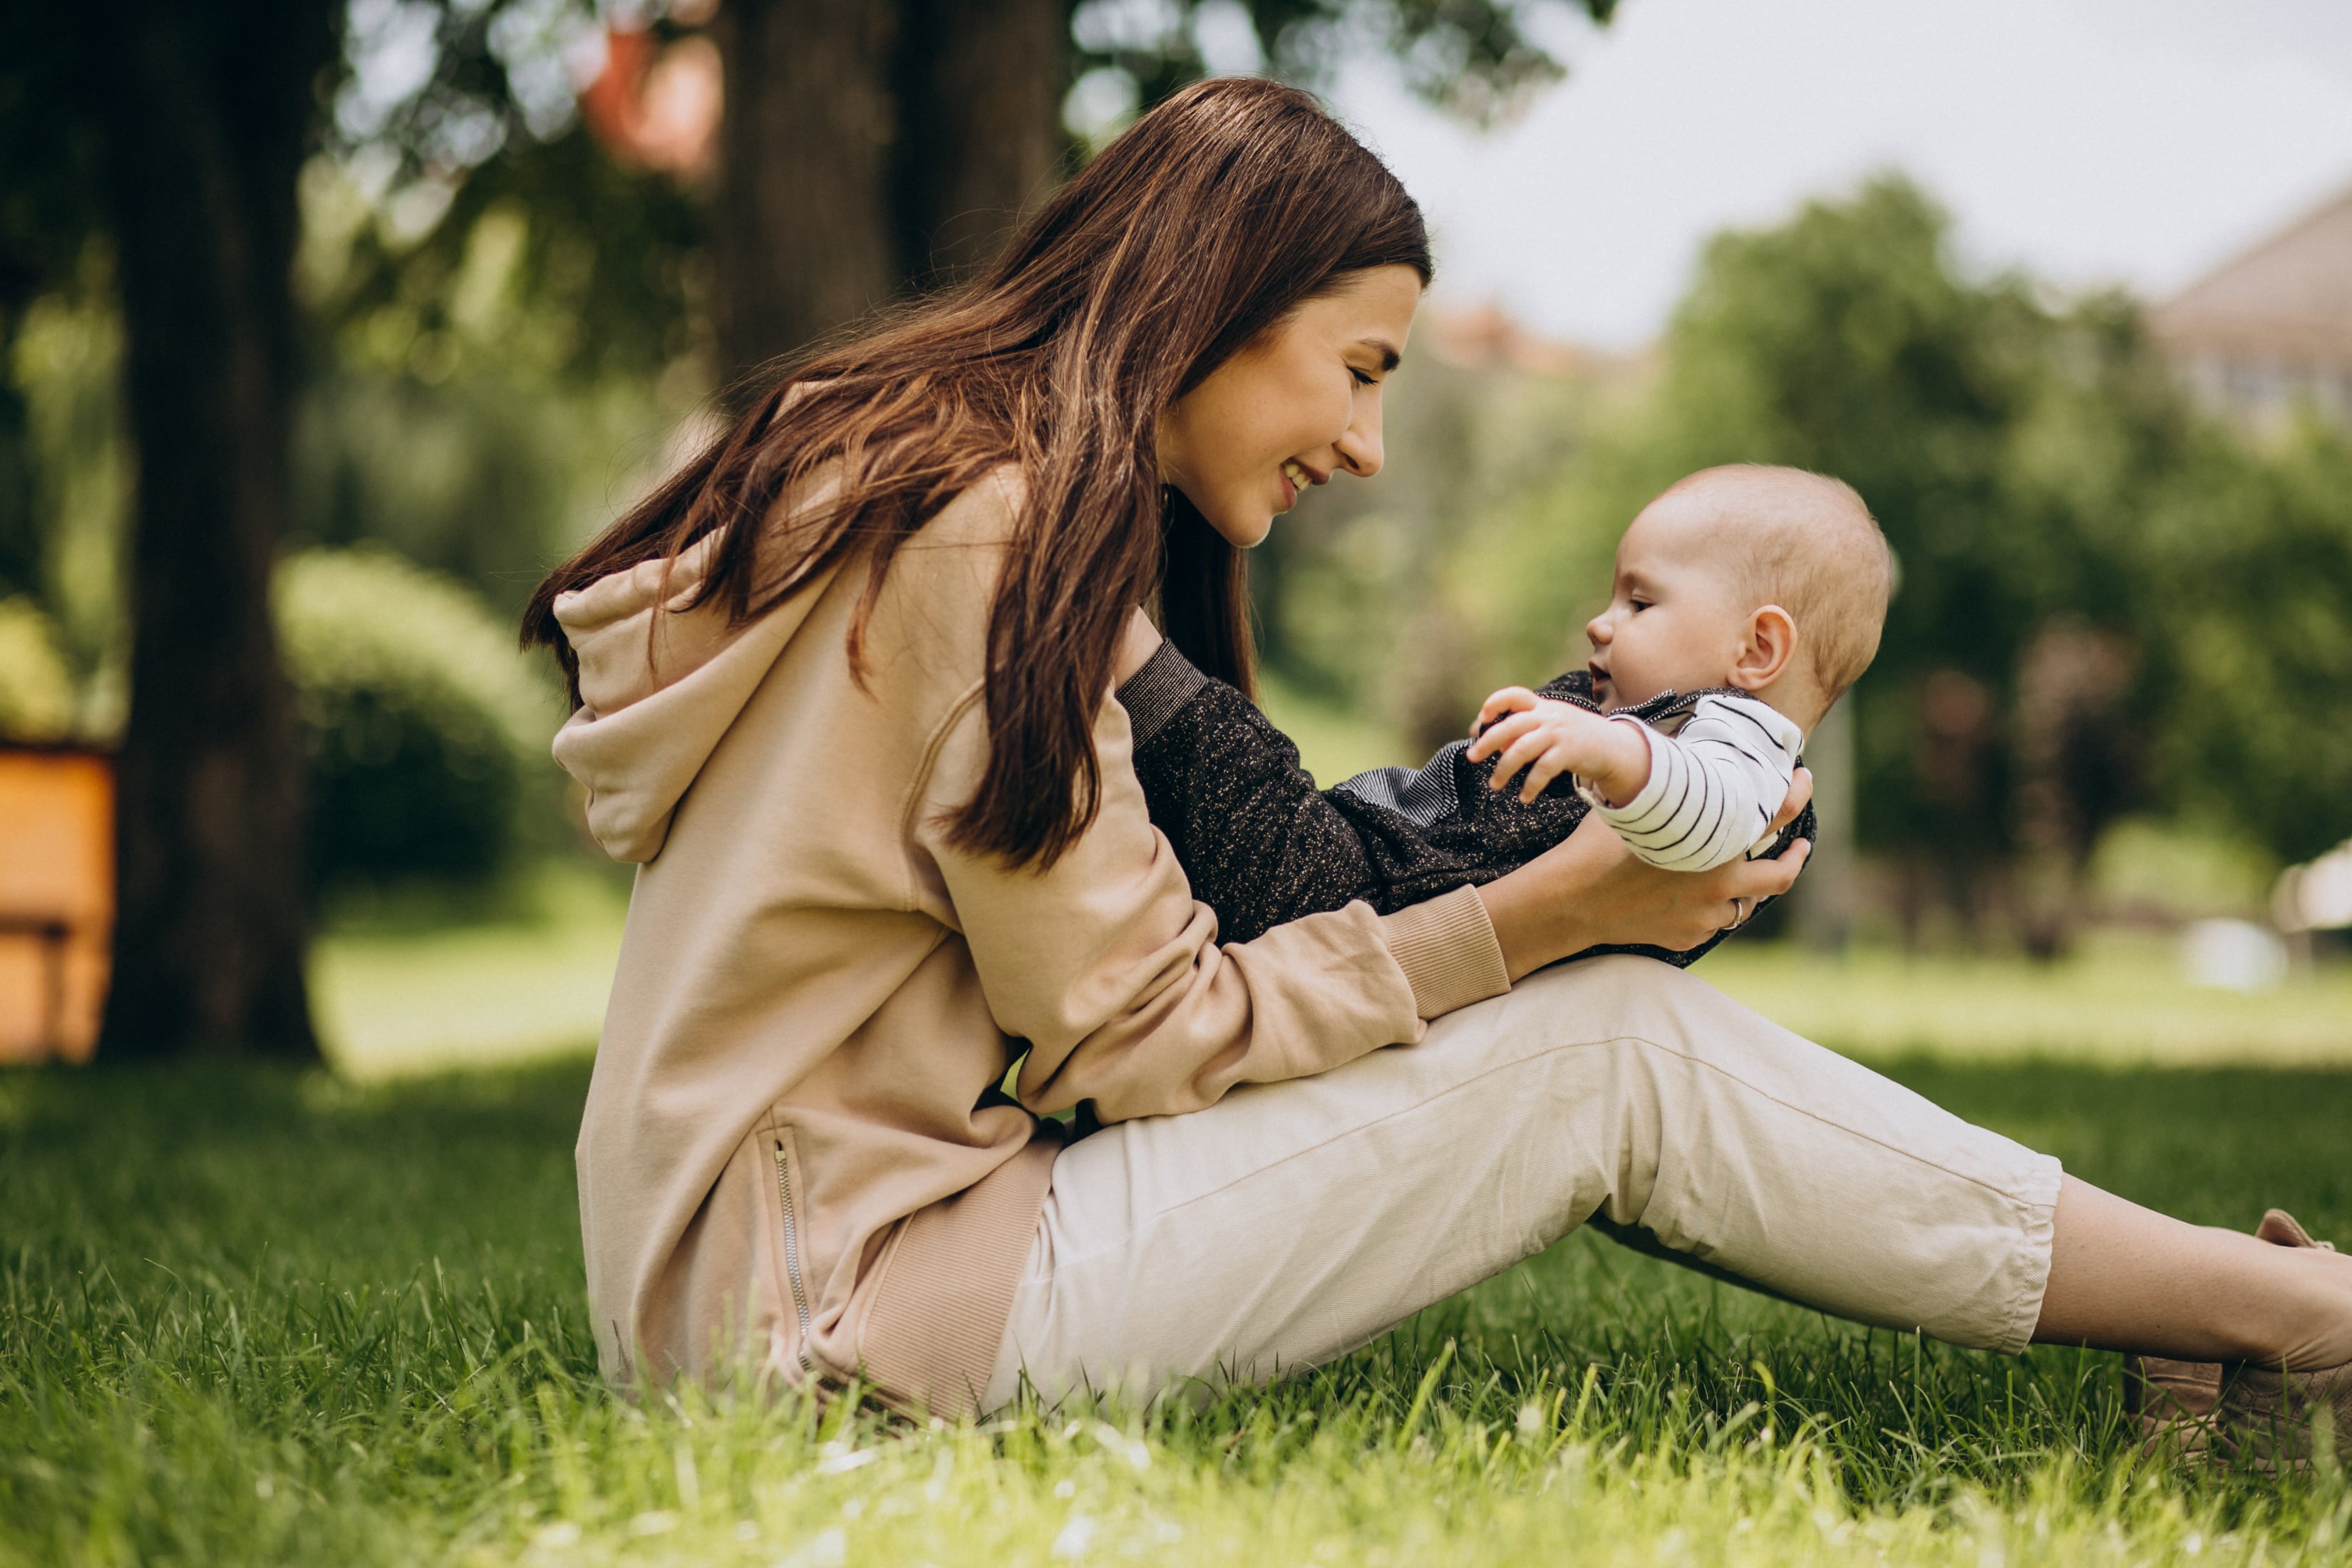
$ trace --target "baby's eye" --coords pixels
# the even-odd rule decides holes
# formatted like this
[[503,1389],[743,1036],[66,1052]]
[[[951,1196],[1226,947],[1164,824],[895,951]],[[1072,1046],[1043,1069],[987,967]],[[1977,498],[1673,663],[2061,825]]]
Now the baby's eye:
[[1642,598],[1635,598],[1630,601],[1630,607],[1635,614],[1651,607],[1651,602]]

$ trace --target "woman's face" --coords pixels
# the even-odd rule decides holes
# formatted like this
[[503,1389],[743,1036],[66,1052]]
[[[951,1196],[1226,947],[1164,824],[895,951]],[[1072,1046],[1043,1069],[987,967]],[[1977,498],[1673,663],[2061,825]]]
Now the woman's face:
[[1353,273],[1330,292],[1309,300],[1176,401],[1159,421],[1158,443],[1162,481],[1179,488],[1222,536],[1238,548],[1255,546],[1307,487],[1325,483],[1340,468],[1368,478],[1381,467],[1381,390],[1404,348],[1423,286],[1415,269],[1399,264]]

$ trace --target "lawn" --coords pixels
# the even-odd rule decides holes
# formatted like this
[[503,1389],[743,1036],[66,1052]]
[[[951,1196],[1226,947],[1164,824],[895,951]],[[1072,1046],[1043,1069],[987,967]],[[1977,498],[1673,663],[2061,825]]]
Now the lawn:
[[[1303,1383],[1154,1413],[1062,1411],[942,1431],[809,1406],[623,1402],[596,1383],[583,1309],[570,1147],[586,1074],[578,1059],[376,1082],[216,1067],[0,1076],[0,1563],[1038,1563],[1074,1560],[1299,1564],[1576,1562],[2342,1562],[2352,1512],[2340,1470],[2278,1486],[2138,1465],[2118,1428],[2115,1358],[2047,1350],[2011,1362],[1849,1327],[1713,1285],[1582,1235]],[[2243,1226],[2275,1201],[2326,1233],[2352,1237],[2352,1072],[2250,1067],[2132,1071],[2042,1059],[1989,1064],[1914,1056],[1894,1070],[1937,1100],[2059,1152],[2080,1173],[2195,1218]]]

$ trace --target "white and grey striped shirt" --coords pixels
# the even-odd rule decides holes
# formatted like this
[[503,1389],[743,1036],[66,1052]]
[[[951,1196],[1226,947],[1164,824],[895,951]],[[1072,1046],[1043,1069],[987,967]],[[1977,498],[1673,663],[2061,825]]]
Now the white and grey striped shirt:
[[1710,695],[1700,699],[1689,718],[1671,735],[1625,712],[1610,717],[1639,726],[1649,744],[1652,766],[1647,783],[1631,801],[1612,807],[1580,780],[1579,790],[1642,860],[1669,870],[1706,871],[1771,845],[1771,820],[1785,797],[1801,749],[1802,732],[1791,720],[1754,698]]

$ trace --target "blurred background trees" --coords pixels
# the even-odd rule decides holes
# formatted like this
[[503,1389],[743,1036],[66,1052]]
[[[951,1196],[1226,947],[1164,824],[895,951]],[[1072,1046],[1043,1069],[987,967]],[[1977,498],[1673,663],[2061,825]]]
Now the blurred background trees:
[[[1543,14],[1609,17],[1612,0],[257,0],[193,9],[155,3],[118,11],[28,13],[0,92],[0,735],[120,746],[122,882],[108,1049],[311,1049],[299,961],[310,921],[404,884],[478,894],[567,849],[544,736],[557,708],[542,675],[490,648],[536,578],[716,426],[729,387],[766,361],[982,261],[1011,219],[1141,108],[1202,71],[1268,69],[1317,85],[1347,59],[1385,54],[1418,91],[1470,121],[1505,116],[1559,78]],[[2352,830],[2352,446],[2318,417],[2250,433],[2192,404],[2128,298],[2058,298],[2033,279],[1961,267],[1933,199],[1893,176],[1713,244],[1665,336],[1646,354],[1610,357],[1535,341],[1490,311],[1428,319],[1391,395],[1389,473],[1313,498],[1252,561],[1275,704],[1328,772],[1395,760],[1454,733],[1485,689],[1576,663],[1618,531],[1650,493],[1706,462],[1792,461],[1850,479],[1885,521],[1903,571],[1884,652],[1850,706],[1853,818],[1874,910],[1907,938],[2065,948],[2114,845],[2204,857],[2249,887]]]

